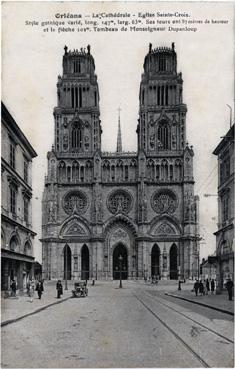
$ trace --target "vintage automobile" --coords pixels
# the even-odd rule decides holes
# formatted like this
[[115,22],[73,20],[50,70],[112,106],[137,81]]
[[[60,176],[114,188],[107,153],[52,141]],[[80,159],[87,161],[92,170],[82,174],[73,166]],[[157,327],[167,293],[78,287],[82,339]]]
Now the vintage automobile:
[[75,297],[84,297],[88,296],[88,292],[87,283],[86,281],[78,281],[80,282],[75,282],[74,285],[74,289],[72,291],[72,296]]

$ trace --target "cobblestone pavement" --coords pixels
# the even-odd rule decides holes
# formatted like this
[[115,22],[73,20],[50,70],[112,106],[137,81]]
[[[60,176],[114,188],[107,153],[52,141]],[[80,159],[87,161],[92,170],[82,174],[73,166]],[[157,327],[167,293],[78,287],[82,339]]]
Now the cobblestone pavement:
[[[52,306],[45,310],[2,328],[2,367],[57,367],[61,368],[86,367],[203,367],[233,367],[233,322],[222,318],[220,312],[220,324],[214,319],[210,319],[179,305],[175,302],[167,301],[161,297],[165,290],[172,291],[176,290],[176,284],[167,287],[151,286],[140,283],[123,281],[123,289],[118,289],[118,281],[112,282],[97,282],[95,287],[89,287],[89,294],[88,298],[70,299],[60,304]],[[149,291],[159,293],[158,297],[151,295]]]

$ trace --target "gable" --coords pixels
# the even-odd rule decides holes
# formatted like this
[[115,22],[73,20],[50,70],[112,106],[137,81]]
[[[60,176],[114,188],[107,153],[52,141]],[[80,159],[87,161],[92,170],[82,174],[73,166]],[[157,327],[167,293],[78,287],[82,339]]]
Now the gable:
[[60,236],[64,237],[65,238],[74,237],[80,237],[87,236],[89,233],[85,225],[77,219],[71,219],[70,221],[63,225],[61,229]]

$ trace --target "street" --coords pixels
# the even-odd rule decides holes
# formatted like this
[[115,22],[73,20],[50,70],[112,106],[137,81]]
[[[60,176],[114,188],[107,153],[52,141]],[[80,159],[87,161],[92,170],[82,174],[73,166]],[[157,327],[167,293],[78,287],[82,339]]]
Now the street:
[[36,314],[2,328],[2,367],[61,367],[65,368],[80,367],[233,367],[233,317],[211,309],[200,307],[196,307],[189,303],[166,297],[163,292],[152,286],[129,281],[123,281],[123,289],[118,289],[118,281],[108,282],[98,282],[95,287],[89,287],[89,294],[87,298],[72,298],[57,305],[48,308]]

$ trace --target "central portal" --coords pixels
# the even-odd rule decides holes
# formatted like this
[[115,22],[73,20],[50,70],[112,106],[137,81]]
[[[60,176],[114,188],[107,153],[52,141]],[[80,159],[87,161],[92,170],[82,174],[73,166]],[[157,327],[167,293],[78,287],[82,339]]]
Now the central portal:
[[[120,279],[120,267],[121,266],[121,275],[122,279],[127,279],[128,275],[128,259],[127,250],[125,246],[121,243],[119,243],[115,248],[113,252],[113,279]],[[121,254],[122,258],[121,265],[120,265],[120,261],[119,258]]]

